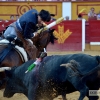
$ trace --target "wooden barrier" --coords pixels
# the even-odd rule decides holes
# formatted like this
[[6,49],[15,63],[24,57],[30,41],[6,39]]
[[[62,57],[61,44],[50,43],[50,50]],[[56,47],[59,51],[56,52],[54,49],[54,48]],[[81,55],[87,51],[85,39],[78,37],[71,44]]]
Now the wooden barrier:
[[63,21],[63,22],[53,27],[55,29],[56,29],[54,33],[54,34],[58,39],[55,43],[54,45],[50,44],[48,46],[47,50],[50,51],[82,51],[82,21]]
[[6,28],[7,26],[8,28],[8,24],[9,25],[13,22],[15,21],[13,20],[7,20],[9,21],[5,20],[4,21],[0,21],[0,36],[2,34],[2,30],[3,32]]
[[[61,23],[53,27],[51,27],[55,29],[54,35],[58,38],[57,42],[56,40],[54,45],[53,45],[50,43],[47,48],[48,51],[82,51],[82,21],[78,21],[74,20],[75,21],[70,20],[68,21],[64,21]],[[92,20],[94,21],[87,21],[85,25],[85,43],[88,44],[89,44],[90,50],[96,50],[94,49],[98,50],[100,49],[100,21],[94,20],[96,21]],[[10,21],[6,22],[7,21],[1,21],[0,24],[0,32],[5,29],[8,25],[12,23],[14,21]],[[98,45],[99,47],[95,48],[95,46],[97,46]]]

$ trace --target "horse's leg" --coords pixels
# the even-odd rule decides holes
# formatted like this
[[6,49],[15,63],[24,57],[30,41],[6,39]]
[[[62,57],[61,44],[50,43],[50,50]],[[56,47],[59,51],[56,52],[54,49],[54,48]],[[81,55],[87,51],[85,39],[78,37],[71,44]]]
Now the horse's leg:
[[33,55],[31,56],[33,56],[33,60],[35,60],[37,57],[37,49],[35,45],[34,44],[32,49],[33,49],[32,53],[33,51]]
[[26,51],[28,53],[29,57],[29,59],[31,59],[35,60],[36,59],[37,47],[36,49],[35,45],[30,45],[32,46],[27,46]]

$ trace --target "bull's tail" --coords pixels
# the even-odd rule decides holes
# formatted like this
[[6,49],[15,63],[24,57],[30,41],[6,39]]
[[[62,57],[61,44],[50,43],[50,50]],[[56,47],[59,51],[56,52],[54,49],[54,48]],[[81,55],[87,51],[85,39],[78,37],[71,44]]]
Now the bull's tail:
[[98,64],[100,64],[100,56],[96,56],[96,61],[97,59]]
[[98,70],[100,69],[100,63],[98,66],[91,70],[82,77],[82,81],[86,80],[88,76],[89,76],[94,73]]
[[84,83],[88,76],[89,76],[94,73],[98,70],[100,69],[100,62],[99,64],[100,59],[99,61],[100,57],[98,56],[96,57],[98,64],[98,66],[94,68],[85,74],[81,73],[80,70],[78,70],[77,66],[81,66],[74,60],[72,60],[68,63],[66,64],[62,64],[59,66],[66,66],[66,68],[69,67],[75,72],[77,72],[77,74],[81,76],[82,82],[84,79]]

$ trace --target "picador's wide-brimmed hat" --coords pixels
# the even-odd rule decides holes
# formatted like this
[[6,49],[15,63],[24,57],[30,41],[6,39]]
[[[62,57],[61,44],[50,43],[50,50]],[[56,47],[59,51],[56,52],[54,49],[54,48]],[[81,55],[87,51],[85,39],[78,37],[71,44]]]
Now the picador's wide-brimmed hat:
[[49,12],[45,10],[41,10],[39,14],[39,15],[43,21],[48,22],[51,20],[51,16]]

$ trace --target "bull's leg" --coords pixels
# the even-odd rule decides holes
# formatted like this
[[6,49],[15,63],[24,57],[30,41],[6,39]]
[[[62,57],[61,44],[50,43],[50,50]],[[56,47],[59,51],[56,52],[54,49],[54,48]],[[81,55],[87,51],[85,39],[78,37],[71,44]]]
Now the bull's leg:
[[88,91],[88,88],[85,83],[81,81],[81,77],[79,76],[74,76],[70,78],[68,78],[70,83],[76,88],[76,91],[77,89],[80,93],[80,96],[78,100],[83,100],[83,98],[87,95]]
[[39,87],[39,84],[38,79],[35,74],[37,73],[34,72],[30,78],[29,80],[28,91],[28,100],[39,100],[38,97],[39,93],[38,95],[39,88],[38,90]]
[[67,100],[66,95],[66,93],[63,93],[62,96],[63,100]]
[[76,89],[77,90],[80,92],[80,96],[78,100],[83,100],[84,98],[87,94],[89,89],[88,88],[85,83],[84,83],[77,77],[76,76],[76,81],[72,81],[73,85]]
[[[99,90],[100,82],[98,78],[97,80],[96,80],[92,82],[87,83],[87,85],[89,88],[89,90]],[[87,93],[87,98],[88,96],[89,100],[98,100],[99,98],[99,96],[89,96],[89,93]],[[91,84],[90,85],[90,83],[91,83]]]
[[[87,98],[88,96],[89,100],[98,100],[99,98],[99,96],[89,96],[89,93],[87,93]],[[91,87],[93,88],[89,88],[89,90],[99,90],[99,87],[94,87],[96,88]],[[99,86],[97,85],[95,84],[95,86]]]
[[37,90],[38,92],[37,87],[38,89],[38,83],[37,81],[34,85],[32,84],[29,85],[28,96],[28,100],[38,100]]
[[79,89],[80,95],[79,100],[83,100],[84,98],[87,94],[89,89],[88,88],[86,85],[83,85],[83,87],[80,91]]
[[80,96],[78,100],[83,100],[86,95],[87,95],[88,89],[88,88],[84,82],[83,83],[81,79],[82,77],[79,72],[75,70],[75,71],[71,68],[67,68],[67,74],[68,72],[67,78],[68,80],[76,89],[77,90],[80,92]]
[[99,98],[99,96],[88,96],[88,95],[86,96],[90,99],[88,100],[98,100]]
[[[90,100],[98,100],[99,98],[99,96],[89,96],[89,92],[88,91],[87,96],[89,99]],[[99,87],[98,89],[94,88],[96,89],[94,89],[93,88],[88,90],[99,90]]]

